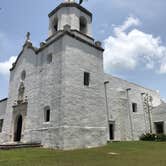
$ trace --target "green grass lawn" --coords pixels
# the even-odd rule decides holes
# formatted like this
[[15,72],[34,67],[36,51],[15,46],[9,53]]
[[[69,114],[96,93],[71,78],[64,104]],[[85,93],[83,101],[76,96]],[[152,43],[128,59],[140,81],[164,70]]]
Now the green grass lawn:
[[6,151],[0,151],[0,166],[166,166],[166,143],[148,142],[122,142],[118,143],[113,143],[108,145],[104,147],[91,149],[80,150],[70,151],[58,151],[46,149],[38,148],[33,148],[21,149]]

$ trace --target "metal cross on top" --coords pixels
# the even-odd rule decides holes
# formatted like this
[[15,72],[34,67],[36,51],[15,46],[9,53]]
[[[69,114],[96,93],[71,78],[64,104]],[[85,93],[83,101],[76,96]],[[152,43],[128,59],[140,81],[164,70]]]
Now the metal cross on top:
[[26,41],[29,41],[30,39],[30,32],[27,32],[26,37]]

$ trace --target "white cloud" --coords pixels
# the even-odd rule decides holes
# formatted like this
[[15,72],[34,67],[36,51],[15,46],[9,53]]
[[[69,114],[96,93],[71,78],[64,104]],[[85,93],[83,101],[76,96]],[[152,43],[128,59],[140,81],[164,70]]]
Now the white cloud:
[[9,38],[7,34],[0,30],[0,76],[3,75],[8,76],[9,74],[9,70],[12,66],[12,63],[14,63],[16,59],[16,56],[12,56],[7,60],[6,61],[2,59],[4,59],[4,55],[6,57],[9,57],[11,54],[11,49],[12,51],[12,52],[16,53],[18,52],[16,48],[17,43],[12,41],[14,40],[10,38]]
[[14,63],[16,59],[16,58],[17,57],[14,56],[10,57],[10,59],[8,61],[0,62],[0,75],[8,75],[9,74],[9,70],[12,66],[12,63]]
[[128,19],[124,21],[126,22],[122,23],[124,24],[118,27],[115,27],[114,29],[116,33],[116,34],[120,34],[122,32],[126,30],[132,26],[136,26],[140,25],[140,20],[137,18],[132,17],[128,17]]
[[154,17],[158,16],[158,13],[163,10],[160,9],[164,6],[165,6],[165,2],[162,0],[160,0],[160,4],[158,1],[153,1],[153,2],[152,4],[151,0],[133,0],[135,1],[131,0],[111,0],[113,6],[117,6],[116,7],[121,9],[122,10],[132,11],[132,13],[134,13],[140,16],[145,18],[149,18],[154,19]]
[[[132,27],[141,25],[140,24],[140,19],[129,16],[127,19],[121,26],[115,27],[114,28],[114,34],[113,36],[109,36],[104,42],[105,51],[104,54],[104,58],[105,70],[108,71],[111,69],[125,69],[132,70],[136,68],[136,67],[140,65],[144,65],[146,69],[150,69],[156,71],[154,72],[162,73],[166,73],[166,46],[163,46],[160,37],[155,37],[151,34],[148,34],[141,31],[137,29]],[[133,28],[130,31],[129,28]]]

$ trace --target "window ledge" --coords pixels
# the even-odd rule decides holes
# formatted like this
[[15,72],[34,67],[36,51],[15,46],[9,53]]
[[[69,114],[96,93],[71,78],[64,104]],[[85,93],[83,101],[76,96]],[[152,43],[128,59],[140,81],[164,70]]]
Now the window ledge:
[[42,123],[46,125],[50,124],[50,120],[49,122],[44,122]]

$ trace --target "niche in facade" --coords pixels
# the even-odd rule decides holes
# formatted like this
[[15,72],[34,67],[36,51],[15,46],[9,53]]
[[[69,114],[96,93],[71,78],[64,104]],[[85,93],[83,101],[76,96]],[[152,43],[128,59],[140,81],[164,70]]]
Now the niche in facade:
[[26,77],[26,71],[25,70],[21,72],[21,80],[24,81]]
[[52,62],[52,54],[51,53],[47,55],[47,64],[53,63]]

